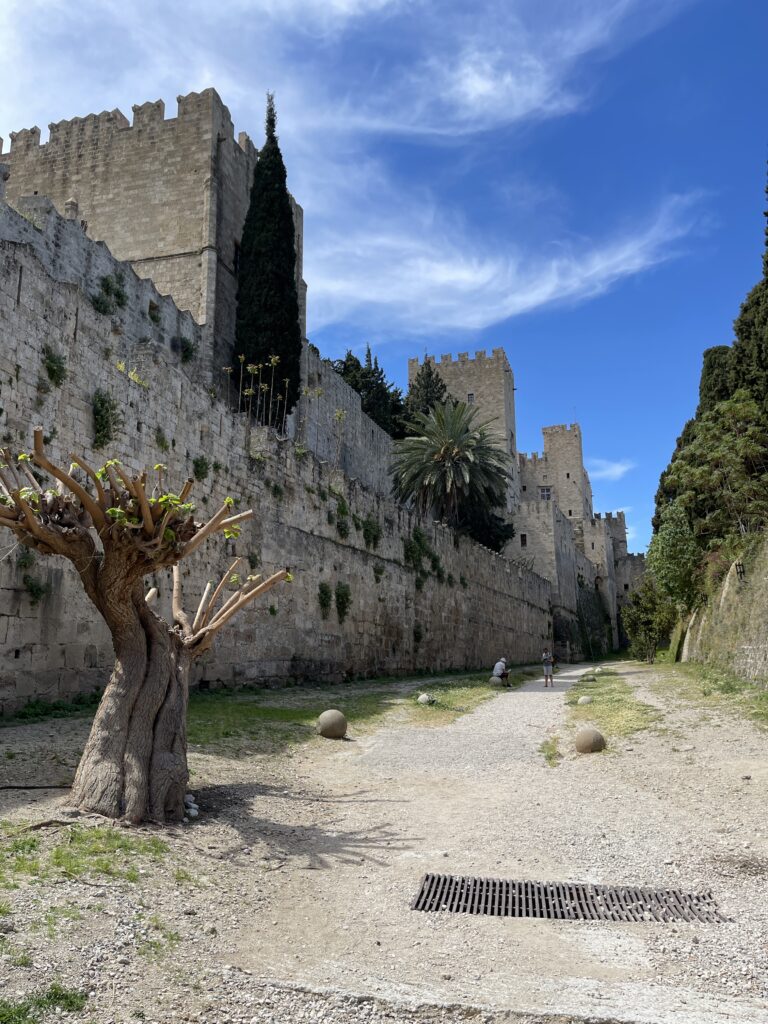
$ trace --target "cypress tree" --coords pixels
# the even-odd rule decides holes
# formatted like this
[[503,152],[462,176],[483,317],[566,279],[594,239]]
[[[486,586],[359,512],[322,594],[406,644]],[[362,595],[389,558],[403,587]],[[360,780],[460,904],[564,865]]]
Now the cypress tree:
[[722,345],[707,349],[704,353],[699,389],[699,405],[696,412],[697,418],[710,410],[719,402],[730,398],[732,393],[730,367],[731,369],[731,347]]
[[249,206],[242,235],[238,279],[238,297],[236,327],[236,354],[245,355],[245,363],[270,365],[270,357],[278,357],[274,377],[281,382],[280,392],[289,412],[298,400],[300,381],[301,335],[295,274],[296,266],[295,229],[290,199],[286,183],[286,171],[276,133],[276,118],[273,95],[267,94],[266,139],[255,168]]
[[406,411],[411,419],[418,413],[427,415],[434,406],[445,402],[447,395],[447,388],[442,378],[431,361],[425,360],[419,369],[413,380],[406,399]]

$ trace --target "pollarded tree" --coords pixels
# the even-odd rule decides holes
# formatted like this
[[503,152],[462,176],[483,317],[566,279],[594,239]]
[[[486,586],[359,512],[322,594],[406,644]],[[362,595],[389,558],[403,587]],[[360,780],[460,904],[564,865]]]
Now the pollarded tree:
[[296,279],[295,225],[286,180],[286,171],[276,135],[276,118],[273,97],[268,93],[266,124],[266,140],[255,167],[249,205],[243,230],[239,260],[236,326],[236,350],[249,365],[271,365],[270,360],[277,356],[279,380],[285,381],[287,410],[291,410],[299,397],[301,337]]
[[[115,653],[114,669],[99,706],[73,784],[71,802],[81,809],[137,823],[147,818],[158,821],[181,820],[188,777],[186,731],[189,676],[192,662],[210,648],[218,632],[246,605],[290,575],[284,569],[264,580],[253,576],[225,595],[226,584],[238,584],[236,560],[215,589],[209,582],[193,617],[183,609],[179,564],[216,533],[236,537],[242,522],[252,517],[252,510],[233,515],[229,498],[205,525],[196,522],[189,496],[194,482],[188,479],[178,495],[163,490],[163,467],[158,467],[158,485],[148,494],[146,474],[130,477],[114,459],[96,472],[78,455],[70,455],[73,465],[66,471],[45,456],[42,427],[34,429],[34,453],[14,458],[6,448],[0,468],[0,522],[23,544],[44,555],[60,555],[72,561],[86,593],[110,629]],[[149,607],[157,591],[144,592],[143,578],[163,567],[173,567],[173,623],[169,625]],[[29,468],[31,462],[55,480],[54,486],[43,486]],[[77,466],[88,477],[84,485],[73,477]]]
[[514,532],[510,524],[505,524],[493,511],[504,507],[510,468],[510,457],[488,431],[488,423],[477,423],[478,408],[450,400],[432,408],[428,414],[415,414],[412,429],[415,435],[395,442],[392,468],[395,495],[402,501],[412,500],[420,512],[432,514],[456,529],[464,531],[488,546],[492,544],[482,531],[489,519],[498,521],[493,525],[504,525],[508,531],[507,540]]

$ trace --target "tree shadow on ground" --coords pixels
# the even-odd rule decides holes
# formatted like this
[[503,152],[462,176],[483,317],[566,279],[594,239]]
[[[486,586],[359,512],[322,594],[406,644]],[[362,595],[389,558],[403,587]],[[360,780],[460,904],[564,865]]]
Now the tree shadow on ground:
[[[415,837],[404,837],[393,824],[386,822],[355,829],[334,828],[333,805],[347,805],[353,803],[399,803],[403,801],[368,797],[368,790],[331,797],[292,791],[271,785],[246,783],[203,787],[197,791],[197,797],[205,812],[203,826],[209,821],[227,825],[237,833],[238,839],[223,852],[224,857],[235,863],[246,864],[255,849],[257,855],[270,862],[269,869],[273,870],[290,861],[302,861],[305,869],[329,869],[335,864],[359,865],[367,862],[385,867],[389,862],[386,855],[411,849]],[[322,823],[283,822],[253,814],[254,804],[258,799],[267,800],[276,798],[306,804],[323,804],[329,813]]]

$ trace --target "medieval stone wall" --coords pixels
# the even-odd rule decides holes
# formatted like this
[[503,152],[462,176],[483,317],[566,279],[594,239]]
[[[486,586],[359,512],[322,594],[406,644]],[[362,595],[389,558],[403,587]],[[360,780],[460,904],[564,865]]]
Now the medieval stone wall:
[[[258,154],[246,132],[235,138],[231,115],[214,88],[178,97],[178,116],[166,119],[163,100],[133,106],[133,124],[118,110],[80,117],[49,125],[49,141],[41,145],[41,131],[37,127],[12,133],[10,153],[0,158],[6,166],[6,199],[12,203],[28,195],[47,196],[62,215],[71,199],[78,204],[72,214],[87,224],[88,237],[105,241],[118,259],[130,261],[140,277],[151,278],[160,292],[170,294],[181,309],[188,309],[199,323],[205,325],[203,364],[218,384],[220,367],[230,362],[235,331],[237,251],[250,198],[250,189]],[[303,212],[294,202],[297,237],[297,270],[302,336],[306,335],[306,286],[302,280]]]
[[[536,660],[551,631],[551,584],[535,573],[431,523],[422,521],[388,499],[384,485],[366,486],[361,475],[344,471],[344,461],[316,456],[308,447],[262,428],[249,436],[245,417],[232,414],[195,377],[172,344],[173,330],[199,341],[193,320],[84,234],[77,223],[60,218],[43,199],[24,205],[25,217],[0,202],[0,437],[13,449],[29,450],[35,423],[45,426],[51,456],[65,461],[74,449],[95,465],[115,456],[132,472],[166,462],[171,480],[178,483],[196,470],[203,478],[193,492],[201,519],[211,515],[228,494],[258,512],[236,541],[211,540],[183,568],[187,605],[196,605],[208,579],[220,577],[235,555],[243,557],[243,571],[267,573],[289,564],[296,581],[270,592],[266,603],[246,609],[199,667],[199,681],[284,683],[293,679],[338,680],[345,676],[490,665],[501,650],[517,663]],[[104,685],[113,659],[109,637],[67,562],[26,553],[8,532],[0,550],[0,711],[10,711],[33,697],[56,699]],[[118,404],[124,426],[102,451],[94,451],[93,394],[101,388]],[[97,313],[90,299],[102,277],[122,275],[127,302],[112,317]],[[360,447],[359,464],[381,466],[383,440],[362,413],[348,448]],[[354,406],[346,384],[324,379],[327,367],[308,353],[308,367],[329,385],[325,411]],[[319,584],[348,586],[352,604],[342,622],[333,604],[323,619],[319,598]],[[421,577],[404,559],[404,543],[419,528],[430,551]],[[58,388],[49,381],[45,368],[45,346],[64,359],[68,376]],[[164,571],[146,582],[159,588],[161,608],[168,610],[170,578]],[[148,301],[155,302],[163,332],[147,318]]]

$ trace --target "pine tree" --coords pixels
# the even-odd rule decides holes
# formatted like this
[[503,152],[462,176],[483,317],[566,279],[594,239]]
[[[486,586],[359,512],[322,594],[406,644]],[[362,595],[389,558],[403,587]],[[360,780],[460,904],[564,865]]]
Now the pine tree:
[[447,395],[447,388],[442,378],[430,360],[425,360],[419,369],[410,387],[405,403],[407,415],[412,419],[416,413],[428,414],[434,406],[445,402]]
[[283,399],[289,412],[298,398],[300,379],[301,335],[295,274],[296,268],[295,229],[290,198],[286,184],[286,172],[276,133],[276,118],[273,95],[267,94],[266,139],[255,168],[249,207],[242,235],[238,279],[238,298],[236,328],[236,354],[245,356],[245,363],[268,365],[272,356],[278,357],[277,378],[287,382]]
[[391,436],[397,438],[404,436],[404,404],[400,390],[388,382],[384,373],[378,363],[378,359],[372,356],[370,346],[367,346],[364,365],[349,349],[343,360],[336,360],[333,364],[334,370],[344,379],[346,383],[360,394],[362,411]]

